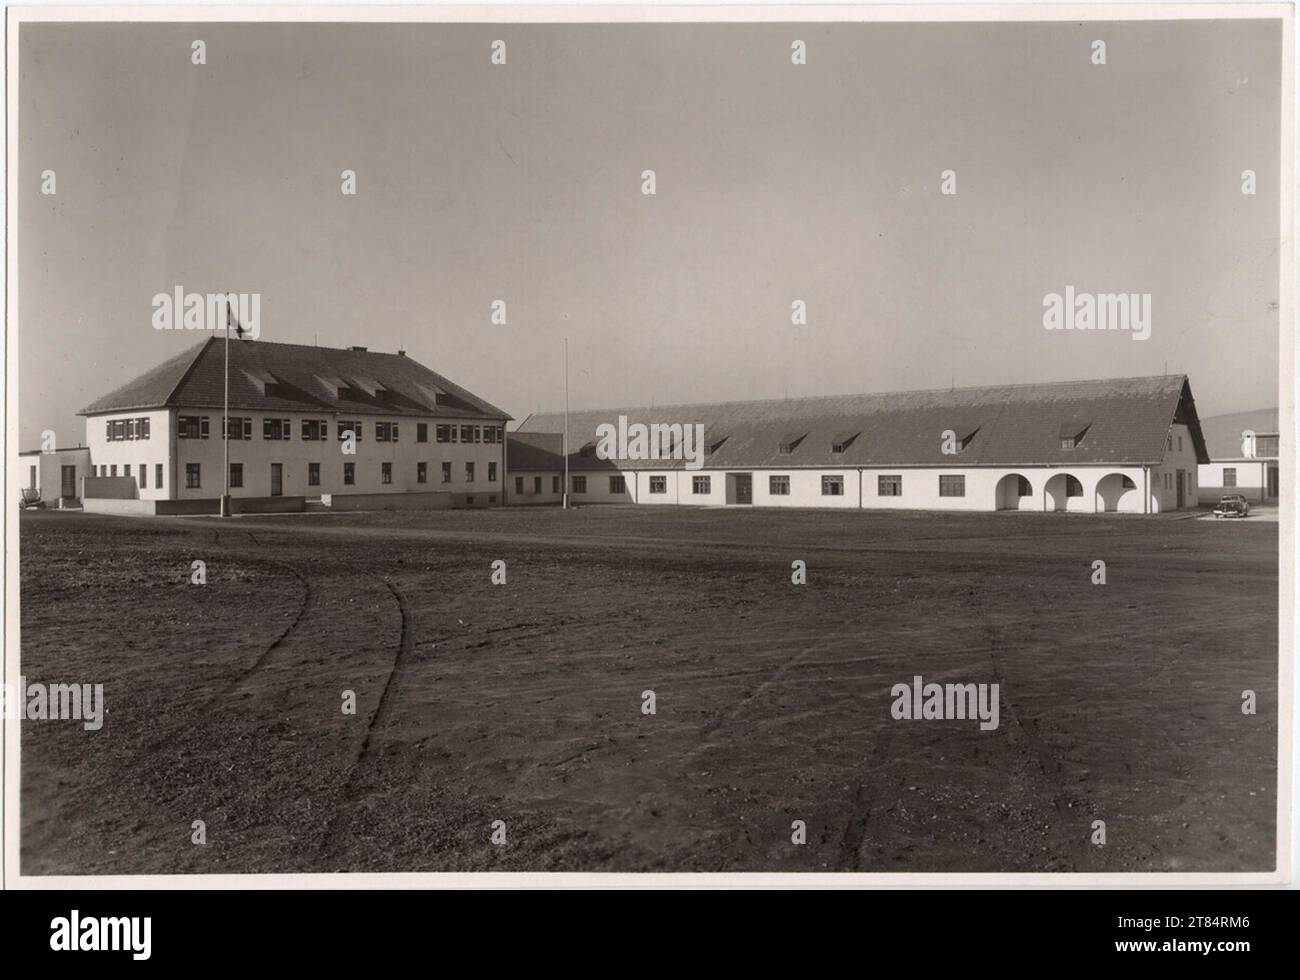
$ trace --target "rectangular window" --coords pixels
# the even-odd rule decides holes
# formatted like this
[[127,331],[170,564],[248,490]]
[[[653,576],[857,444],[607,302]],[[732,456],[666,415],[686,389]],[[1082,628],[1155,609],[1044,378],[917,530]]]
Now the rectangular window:
[[140,489],[148,489],[148,469],[147,464],[140,464],[139,469]]
[[124,464],[123,473],[124,477],[130,478],[131,474],[131,464]]
[[154,483],[156,489],[163,489],[163,465],[160,463],[155,464],[155,479]]
[[483,430],[483,442],[489,444],[494,444],[498,441],[496,437],[497,432],[497,428],[493,426],[485,426]]
[[542,493],[542,477],[536,476],[534,479],[533,493],[537,494]]
[[552,493],[557,494],[561,494],[561,477],[557,475],[552,477]]
[[466,482],[473,482],[475,478],[475,463],[472,461],[467,461],[465,464]]
[[355,485],[355,463],[349,462],[343,463],[343,477],[345,485]]
[[381,465],[381,483],[387,485],[392,483],[392,466],[391,462],[383,462]]
[[417,442],[422,443],[428,443],[428,423],[417,423]]
[[621,475],[609,477],[609,492],[612,494],[622,494],[626,492],[625,478]]
[[291,438],[291,430],[290,421],[286,419],[263,418],[263,438],[267,440],[286,440]]
[[576,494],[586,494],[586,476],[572,476],[573,488],[573,492]]
[[344,441],[346,438],[346,433],[351,432],[354,434],[354,441],[358,443],[362,441],[362,427],[360,421],[350,420],[341,420],[337,422],[338,436],[338,441]]
[[470,425],[462,425],[460,428],[460,442],[463,444],[470,444],[474,442],[474,427]]
[[790,493],[790,477],[787,475],[773,475],[769,477],[769,494],[773,496],[788,496]]
[[422,484],[427,483],[427,463],[422,461],[417,463],[417,482]]
[[821,491],[823,496],[842,496],[844,491],[843,476],[823,476],[821,482]]
[[698,495],[707,495],[711,493],[711,476],[694,476],[692,483],[692,493]]
[[118,476],[117,471],[117,464],[111,464],[110,471],[110,475],[114,477]]
[[444,462],[441,464],[442,480],[443,483],[450,483],[452,478],[452,466],[451,462]]
[[179,416],[178,421],[178,437],[184,439],[205,439],[209,437],[209,418],[205,416]]
[[1225,467],[1223,470],[1223,486],[1226,488],[1230,487],[1235,488],[1237,485],[1237,471],[1235,467]]
[[649,493],[654,494],[666,494],[667,490],[667,483],[666,476],[649,476]]
[[958,475],[939,475],[939,497],[965,497],[965,478],[963,473]]
[[201,473],[200,464],[196,463],[186,463],[186,489],[196,489],[201,488]]
[[229,484],[231,488],[243,488],[243,464],[239,463],[230,463]]
[[515,491],[517,495],[523,495],[524,491],[524,478],[518,475],[515,479]]
[[497,462],[488,462],[488,482],[496,482],[497,476]]
[[398,441],[398,423],[380,422],[376,422],[376,440],[379,442],[394,442]]
[[883,497],[897,497],[901,496],[901,475],[878,475],[878,496]]
[[1279,456],[1279,436],[1256,436],[1255,457],[1260,458],[1273,458]]
[[324,420],[304,419],[302,422],[302,439],[305,441],[323,441],[328,439],[328,422]]
[[435,435],[437,443],[448,443],[452,441],[451,436],[454,427],[446,424],[437,424],[435,430]]
[[1181,452],[1183,451],[1183,438],[1180,434],[1178,437],[1178,451]]
[[308,486],[320,486],[320,463],[314,462],[308,464]]

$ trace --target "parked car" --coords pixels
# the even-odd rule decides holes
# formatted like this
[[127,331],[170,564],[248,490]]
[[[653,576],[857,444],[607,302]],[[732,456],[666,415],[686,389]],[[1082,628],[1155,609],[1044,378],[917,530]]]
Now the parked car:
[[1244,518],[1249,515],[1250,507],[1244,496],[1240,494],[1227,494],[1222,496],[1218,504],[1214,509],[1213,513],[1216,518]]

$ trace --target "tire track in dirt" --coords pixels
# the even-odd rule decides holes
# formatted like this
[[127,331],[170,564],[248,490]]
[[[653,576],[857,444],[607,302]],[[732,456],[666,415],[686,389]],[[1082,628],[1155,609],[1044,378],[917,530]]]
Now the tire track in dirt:
[[[309,606],[314,598],[314,592],[308,579],[295,567],[284,562],[258,555],[244,560],[254,563],[263,563],[282,569],[297,579],[303,590],[298,610],[291,620],[280,633],[259,655],[250,666],[239,672],[226,691],[216,693],[209,699],[209,703],[227,694],[233,694],[246,683],[255,672],[266,665],[275,651],[279,649],[304,619]],[[261,547],[260,543],[251,532],[241,530],[240,533],[246,534],[256,547]]]
[[329,855],[337,840],[341,818],[349,804],[358,798],[359,776],[371,761],[373,737],[377,729],[385,726],[391,713],[392,693],[398,685],[398,679],[409,662],[415,643],[414,618],[405,595],[389,578],[371,574],[371,577],[383,583],[397,604],[400,617],[400,632],[396,650],[376,707],[370,718],[359,749],[347,770],[348,775],[342,787],[337,805],[328,822],[318,850],[318,857],[323,858]]

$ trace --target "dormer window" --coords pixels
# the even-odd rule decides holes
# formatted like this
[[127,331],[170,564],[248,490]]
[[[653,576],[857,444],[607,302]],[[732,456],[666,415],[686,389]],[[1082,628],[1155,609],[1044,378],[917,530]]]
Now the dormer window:
[[275,376],[267,371],[255,367],[242,370],[244,374],[263,395],[274,396],[281,394],[281,384]]
[[979,430],[979,426],[967,426],[963,427],[957,426],[952,429],[954,435],[957,452],[963,452],[970,444]]
[[1061,450],[1073,450],[1081,444],[1091,424],[1090,422],[1072,422],[1062,424],[1059,430],[1059,445]]
[[834,438],[832,445],[832,454],[843,454],[847,449],[856,439],[860,433],[858,432],[842,433]]
[[779,444],[778,451],[780,455],[789,455],[793,453],[798,446],[808,434],[806,433],[794,433],[786,435]]
[[705,451],[705,455],[712,455],[724,444],[728,437],[725,434],[712,439],[706,444]]
[[597,446],[596,442],[592,441],[581,446],[579,450],[579,455],[583,457],[590,457],[594,455]]

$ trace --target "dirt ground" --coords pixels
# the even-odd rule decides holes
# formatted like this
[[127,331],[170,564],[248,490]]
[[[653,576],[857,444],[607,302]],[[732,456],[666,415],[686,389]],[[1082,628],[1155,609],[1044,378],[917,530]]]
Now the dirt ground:
[[[1278,525],[1132,517],[596,507],[423,513],[148,519],[34,512],[21,514],[22,669],[28,681],[104,683],[107,715],[98,733],[73,722],[33,721],[22,724],[21,868],[24,874],[341,871],[1264,871],[1274,867],[1276,785]],[[982,732],[975,721],[894,721],[890,688],[919,674],[928,681],[1000,684],[1000,727]],[[792,561],[807,562],[807,585],[791,584]],[[194,560],[206,562],[207,585],[189,584]],[[1258,714],[1242,714],[1245,689],[1258,692]],[[1091,584],[1093,561],[1106,562],[1106,585]],[[506,584],[491,584],[493,561],[506,561]],[[343,691],[356,692],[357,713],[343,714]],[[1105,821],[1105,846],[1091,843],[1095,820]],[[806,823],[806,844],[792,843],[793,822]],[[191,843],[196,820],[205,822],[206,844]],[[644,691],[654,691],[656,714],[642,713]],[[505,845],[492,843],[495,821],[504,821]]]

